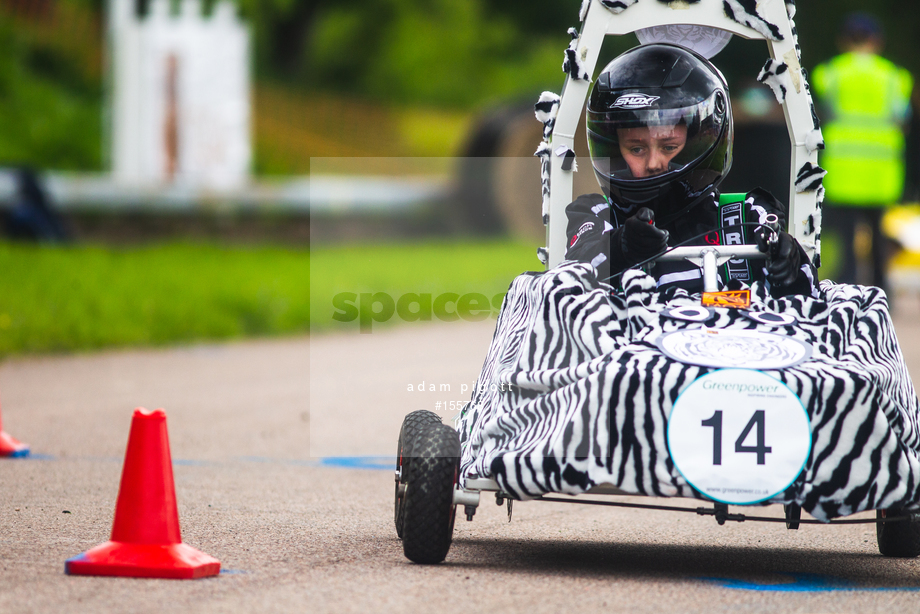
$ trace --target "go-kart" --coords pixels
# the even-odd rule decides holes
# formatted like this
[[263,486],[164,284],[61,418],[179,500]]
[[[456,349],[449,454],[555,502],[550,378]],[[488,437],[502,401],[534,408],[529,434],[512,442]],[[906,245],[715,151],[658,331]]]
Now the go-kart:
[[[884,292],[874,288],[821,281],[819,295],[773,298],[759,281],[739,291],[718,292],[717,267],[765,256],[755,245],[689,246],[668,250],[660,259],[690,259],[702,268],[703,293],[658,290],[655,279],[639,268],[624,272],[617,288],[598,280],[591,265],[565,261],[565,206],[572,200],[573,138],[603,37],[636,31],[640,42],[662,41],[717,48],[732,34],[766,41],[771,55],[758,79],[770,85],[784,109],[793,145],[788,229],[817,264],[820,257],[821,170],[816,157],[822,142],[795,36],[793,2],[725,0],[664,3],[658,0],[585,0],[581,11],[582,25],[566,52],[567,77],[562,97],[544,94],[535,108],[546,129],[538,151],[543,163],[543,212],[549,244],[540,251],[548,270],[516,277],[505,298],[487,356],[471,398],[453,428],[423,409],[408,414],[399,433],[395,494],[395,523],[407,557],[418,563],[438,563],[447,556],[458,506],[471,521],[484,493],[493,493],[499,503],[533,499],[598,504],[576,496],[587,493],[615,495],[602,504],[679,510],[714,516],[718,522],[752,520],[781,521],[794,530],[802,523],[876,522],[879,551],[886,556],[920,556],[920,409],[892,325]],[[619,502],[616,495],[697,498],[712,505],[693,508]],[[785,519],[731,512],[728,506],[783,504]],[[866,510],[877,510],[876,518],[839,519]],[[722,206],[736,202],[740,195],[722,194]]]

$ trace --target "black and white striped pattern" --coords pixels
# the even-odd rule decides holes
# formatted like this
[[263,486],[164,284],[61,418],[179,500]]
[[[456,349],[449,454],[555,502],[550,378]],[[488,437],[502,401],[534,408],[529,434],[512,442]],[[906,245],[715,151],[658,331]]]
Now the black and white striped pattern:
[[544,225],[548,223],[549,210],[550,204],[550,190],[551,164],[550,159],[552,152],[551,145],[546,141],[542,141],[535,152],[534,155],[541,159],[541,182],[542,204],[542,213]]
[[767,21],[757,12],[758,0],[723,0],[723,8],[726,16],[740,24],[745,25],[752,28],[771,40],[778,41],[785,40],[777,25]]
[[789,66],[784,62],[778,61],[771,58],[767,60],[757,77],[757,81],[765,84],[769,86],[773,92],[778,102],[782,104],[785,100],[787,92],[792,88],[792,84],[789,72]]
[[815,128],[806,135],[805,144],[809,152],[813,152],[817,150],[823,150],[825,147],[823,136],[820,128]]
[[580,41],[579,32],[574,28],[569,28],[568,32],[572,38],[571,42],[565,52],[562,70],[576,80],[590,80],[590,76],[583,63],[580,50],[577,48]]
[[[793,84],[789,66],[784,62],[778,61],[771,58],[767,60],[757,77],[758,81],[767,85],[771,88],[780,104],[784,103],[786,96]],[[824,142],[820,127],[820,123],[814,103],[806,72],[803,68],[797,67],[809,106],[813,124],[813,129],[806,135],[805,145],[809,152],[824,149]],[[756,3],[752,0],[723,0],[726,14],[736,21],[755,28],[766,36],[769,36],[765,30],[758,28],[755,24],[760,18],[756,11]],[[800,65],[802,59],[796,26],[792,19],[795,14],[795,5],[793,0],[788,0],[785,5],[789,18],[796,56]],[[749,11],[747,21],[738,19],[735,14],[739,8]],[[775,31],[778,36],[775,40],[783,39],[775,25],[764,23],[766,28],[771,32]]]
[[822,186],[818,188],[816,196],[816,206],[815,210],[808,218],[808,230],[807,235],[814,233],[813,239],[814,247],[814,254],[812,258],[813,263],[816,268],[820,268],[821,264],[821,229],[823,209],[824,187]]
[[[780,104],[784,103],[787,94],[793,86],[792,79],[789,66],[784,62],[779,61],[769,58],[757,76],[757,81],[769,86]],[[810,109],[814,128],[805,136],[805,145],[810,153],[824,148],[824,143],[819,121],[812,97],[810,87],[804,70],[800,70],[800,79],[804,86]]]
[[544,140],[550,139],[558,112],[560,101],[559,95],[549,91],[544,91],[540,96],[537,102],[534,106],[535,112],[535,117],[544,125],[543,136]]
[[799,193],[817,190],[822,184],[823,177],[826,175],[827,171],[819,166],[815,165],[810,162],[807,162],[798,170],[795,182],[795,191]]
[[[623,295],[598,282],[588,264],[565,263],[547,272],[523,274],[513,282],[500,314],[493,340],[472,398],[457,422],[462,441],[462,477],[491,476],[512,496],[525,499],[552,492],[579,494],[598,484],[612,484],[625,491],[644,495],[700,497],[673,466],[666,444],[667,415],[681,390],[712,369],[679,363],[663,355],[653,343],[663,333],[700,324],[667,317],[666,310],[699,302],[682,290],[658,292],[654,278],[634,270],[623,276]],[[768,373],[782,380],[800,397],[811,419],[814,448],[801,477],[773,502],[796,503],[819,520],[871,509],[905,506],[916,509],[920,503],[920,428],[917,400],[894,333],[884,294],[879,289],[822,282],[819,298],[799,296],[773,299],[754,283],[752,309],[795,315],[796,324],[784,328],[784,333],[813,345],[813,358],[793,367]],[[755,329],[763,327],[737,310],[717,309],[713,329]]]
[[639,0],[600,0],[603,6],[615,14],[618,14],[625,10],[637,2]]

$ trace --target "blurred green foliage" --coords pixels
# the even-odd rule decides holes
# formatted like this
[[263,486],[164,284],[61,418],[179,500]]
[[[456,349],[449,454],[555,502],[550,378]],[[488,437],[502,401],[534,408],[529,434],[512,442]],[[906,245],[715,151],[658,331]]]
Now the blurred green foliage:
[[256,39],[256,64],[258,72],[266,77],[316,89],[330,90],[382,101],[435,105],[462,108],[519,94],[538,92],[549,84],[561,83],[562,50],[569,39],[562,25],[577,20],[577,1],[537,0],[528,3],[487,0],[357,0],[343,3],[329,0],[240,0],[241,10],[252,24]]
[[508,16],[492,12],[483,0],[374,0],[369,2],[341,3],[331,6],[318,15],[305,66],[312,83],[322,83],[340,90],[384,100],[403,102],[419,102],[457,107],[465,107],[526,92],[539,92],[548,83],[561,82],[562,50],[569,40],[563,27],[553,35],[535,34],[522,29]]
[[252,248],[183,243],[120,249],[95,246],[51,247],[0,243],[0,341],[0,356],[24,353],[74,351],[106,347],[153,345],[209,339],[226,339],[246,336],[306,332],[309,327],[309,250],[268,247]]
[[[384,292],[395,300],[406,294],[428,294],[434,297],[447,293],[462,295],[477,293],[490,298],[505,293],[515,277],[525,271],[543,270],[532,244],[504,239],[487,241],[457,241],[425,242],[399,245],[391,244],[354,245],[311,249],[310,279],[311,327],[313,331],[338,330],[358,331],[358,321],[338,322],[333,319],[333,297],[344,292],[358,294]],[[394,317],[384,324],[391,325],[401,322]]]
[[102,68],[99,17],[92,4],[83,0],[61,0],[54,14],[30,18],[0,11],[0,147],[0,164],[24,164],[62,169],[96,170],[102,168]]
[[340,292],[385,292],[396,298],[405,293],[482,293],[490,297],[506,291],[512,279],[523,270],[539,268],[533,246],[509,241],[447,242],[407,245],[364,244],[359,246],[300,249],[270,246],[251,247],[182,243],[126,248],[91,246],[55,247],[0,243],[0,354],[0,358],[14,354],[77,351],[107,347],[140,346],[244,337],[304,333],[344,326],[333,321],[333,296]]
[[[562,51],[569,40],[565,29],[576,25],[582,0],[352,0],[345,2],[329,0],[240,0],[244,11],[255,26],[259,72],[314,88],[343,92],[380,100],[460,106],[474,105],[548,88],[559,91],[562,81]],[[867,9],[880,17],[888,36],[887,55],[916,74],[920,73],[920,49],[913,29],[920,20],[920,3],[877,0],[868,8],[863,0],[811,0],[799,3],[795,20],[808,69],[836,54],[836,32],[846,13]],[[717,57],[716,61],[723,70],[753,79],[766,58],[763,45],[748,45]],[[631,37],[622,37],[629,40],[607,42],[613,50],[603,56],[610,57],[636,41]]]
[[[559,92],[563,83],[562,53],[569,41],[566,29],[577,25],[581,0],[252,0],[234,0],[253,32],[257,104],[270,98],[272,118],[256,118],[256,129],[313,114],[316,98],[403,109],[420,109],[423,116],[434,108],[471,112],[496,103],[531,101],[544,88]],[[27,163],[51,168],[93,170],[104,168],[103,51],[104,13],[108,0],[0,0],[0,164]],[[795,19],[807,70],[836,54],[836,30],[847,12],[866,8],[864,0],[811,0],[799,3]],[[920,19],[920,3],[878,0],[868,8],[882,20],[888,35],[887,56],[920,76],[920,41],[912,31]],[[382,142],[392,143],[400,128],[421,123],[398,113],[391,127],[318,145],[322,139],[311,137],[311,155],[342,155],[343,151],[365,150],[368,155],[394,154]],[[257,171],[304,168],[291,142],[296,131],[277,129],[278,141],[257,133]],[[751,82],[767,56],[762,44],[735,43],[714,60],[732,81]],[[629,36],[606,41],[601,63],[636,42]],[[449,154],[428,142],[420,152],[410,146],[400,146],[401,155]],[[275,111],[279,99],[300,99],[284,117]],[[340,123],[362,125],[363,112],[359,104],[350,107],[357,115],[344,118]],[[328,126],[327,119],[305,129],[321,136]],[[399,137],[407,143],[420,140],[420,132]],[[134,0],[143,13],[151,0]],[[27,7],[31,6],[51,8],[42,15]],[[204,0],[207,11],[217,0]],[[259,93],[272,87],[268,97]],[[453,130],[447,136],[456,143]]]
[[[448,157],[456,155],[467,136],[471,114],[466,111],[423,106],[370,103],[347,96],[290,88],[276,82],[262,82],[257,85],[254,98],[254,129],[255,171],[261,175],[309,174],[311,158],[359,158]],[[362,165],[355,165],[348,172],[377,172]]]

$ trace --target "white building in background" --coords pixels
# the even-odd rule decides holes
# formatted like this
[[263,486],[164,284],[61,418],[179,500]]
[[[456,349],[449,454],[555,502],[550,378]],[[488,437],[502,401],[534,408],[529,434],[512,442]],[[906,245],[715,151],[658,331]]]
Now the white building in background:
[[241,188],[248,183],[251,163],[250,44],[248,30],[238,17],[234,5],[228,0],[219,0],[209,17],[203,14],[200,0],[180,0],[178,14],[171,14],[170,0],[151,0],[147,16],[139,16],[135,10],[136,0],[109,0],[110,128],[112,172],[116,183],[132,185],[172,185],[221,191]]

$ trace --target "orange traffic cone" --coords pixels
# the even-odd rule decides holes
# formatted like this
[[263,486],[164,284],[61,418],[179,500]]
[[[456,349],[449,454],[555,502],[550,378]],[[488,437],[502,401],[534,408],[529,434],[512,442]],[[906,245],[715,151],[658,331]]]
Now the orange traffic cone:
[[165,414],[161,408],[152,412],[138,407],[134,412],[128,441],[112,531],[111,540],[66,561],[65,570],[66,574],[188,579],[217,575],[220,570],[220,561],[181,542],[178,514]]
[[29,445],[20,442],[11,436],[3,430],[2,421],[2,413],[0,413],[0,457],[23,457],[29,455]]

